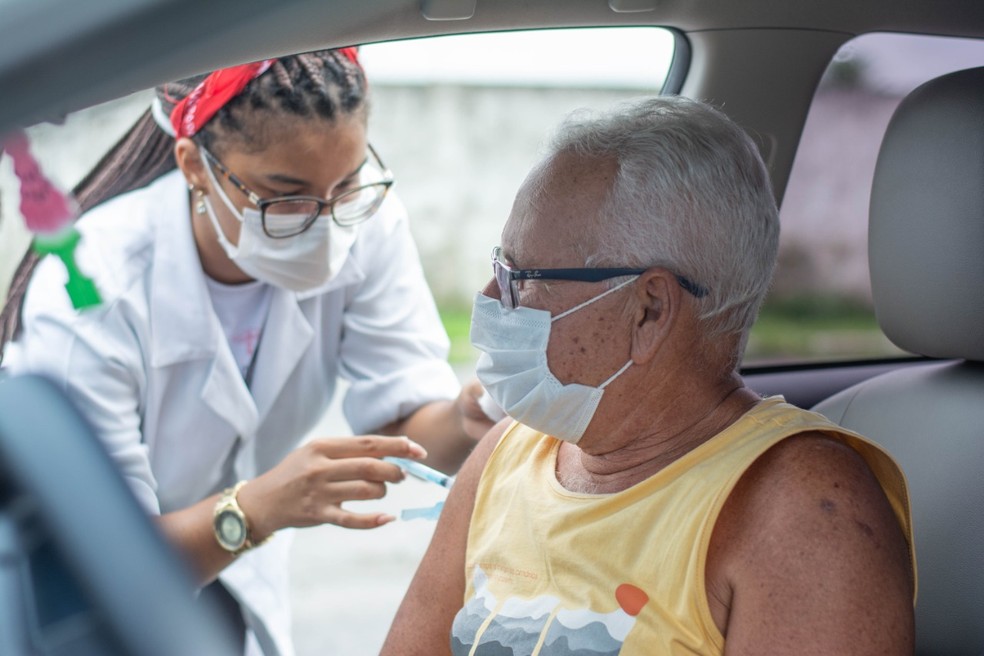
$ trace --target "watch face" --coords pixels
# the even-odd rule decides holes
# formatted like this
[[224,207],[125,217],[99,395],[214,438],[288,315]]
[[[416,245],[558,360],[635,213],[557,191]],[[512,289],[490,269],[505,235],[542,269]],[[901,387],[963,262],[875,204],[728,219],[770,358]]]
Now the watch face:
[[233,511],[229,510],[223,510],[215,519],[215,524],[216,534],[223,547],[233,551],[239,549],[244,544],[246,537],[246,531],[244,523],[241,517]]

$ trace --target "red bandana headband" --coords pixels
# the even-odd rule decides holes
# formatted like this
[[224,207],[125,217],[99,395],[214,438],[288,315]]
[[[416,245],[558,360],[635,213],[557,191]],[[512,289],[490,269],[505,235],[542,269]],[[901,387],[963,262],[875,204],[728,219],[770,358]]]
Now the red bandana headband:
[[[217,70],[208,75],[189,95],[176,104],[170,115],[170,121],[175,133],[176,137],[190,137],[195,134],[231,100],[240,94],[249,83],[267,71],[276,60],[269,59]],[[348,47],[337,50],[360,68],[356,47]]]
[[347,47],[343,48],[337,49],[337,52],[341,53],[357,66],[361,69],[361,64],[358,58],[358,51],[356,47]]

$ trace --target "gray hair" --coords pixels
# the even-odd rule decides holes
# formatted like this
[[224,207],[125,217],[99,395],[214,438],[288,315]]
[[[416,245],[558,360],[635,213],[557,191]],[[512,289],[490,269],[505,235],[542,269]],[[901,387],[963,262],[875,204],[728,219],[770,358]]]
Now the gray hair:
[[697,300],[701,325],[708,336],[739,335],[741,350],[771,282],[778,249],[778,212],[767,172],[756,145],[740,127],[719,111],[702,102],[677,96],[658,96],[621,104],[602,115],[582,110],[568,116],[550,143],[547,159],[566,151],[585,157],[615,158],[618,170],[610,193],[603,203],[597,233],[585,266],[651,267],[659,265],[707,289],[707,295]]

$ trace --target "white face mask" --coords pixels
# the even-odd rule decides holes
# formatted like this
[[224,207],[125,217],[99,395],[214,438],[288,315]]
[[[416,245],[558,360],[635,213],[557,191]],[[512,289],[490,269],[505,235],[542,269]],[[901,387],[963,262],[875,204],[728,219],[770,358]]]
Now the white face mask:
[[473,345],[482,352],[476,365],[476,375],[491,397],[512,418],[539,431],[572,443],[580,441],[602,398],[605,388],[633,364],[631,359],[598,387],[579,384],[563,384],[550,372],[547,361],[547,348],[552,323],[633,282],[634,277],[552,318],[547,311],[524,307],[506,310],[499,300],[477,293],[473,310],[470,337]]
[[275,286],[298,292],[308,291],[324,285],[340,271],[358,234],[358,226],[340,227],[328,216],[319,217],[306,232],[284,239],[272,239],[263,230],[260,210],[247,208],[240,214],[215,178],[210,167],[206,165],[205,169],[216,192],[229,210],[241,223],[238,245],[233,245],[224,234],[208,197],[203,200],[219,242],[228,257],[245,273],[253,278]]

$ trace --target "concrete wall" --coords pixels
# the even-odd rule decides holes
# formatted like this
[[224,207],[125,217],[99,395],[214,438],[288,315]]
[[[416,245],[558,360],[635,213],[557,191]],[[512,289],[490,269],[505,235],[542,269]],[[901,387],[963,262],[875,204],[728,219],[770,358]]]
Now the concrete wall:
[[372,124],[372,139],[396,174],[399,192],[410,210],[413,229],[433,291],[440,299],[470,302],[475,290],[484,285],[491,275],[489,253],[497,243],[519,185],[537,159],[542,142],[569,111],[582,106],[603,107],[625,98],[637,96],[639,91],[515,88],[471,88],[456,86],[426,88],[402,87],[376,88]]

